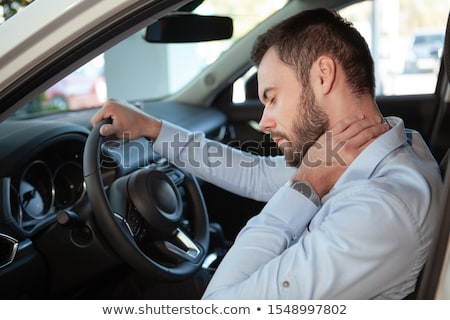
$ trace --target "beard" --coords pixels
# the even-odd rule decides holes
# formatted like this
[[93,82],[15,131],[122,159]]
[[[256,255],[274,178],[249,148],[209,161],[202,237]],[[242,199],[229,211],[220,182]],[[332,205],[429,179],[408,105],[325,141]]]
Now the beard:
[[288,165],[294,167],[299,167],[306,152],[328,128],[329,124],[328,117],[321,107],[316,104],[314,93],[308,84],[304,89],[300,99],[297,115],[294,117],[293,136],[289,138],[286,134],[278,133],[276,135],[284,138],[287,142],[283,143],[279,146],[284,155]]

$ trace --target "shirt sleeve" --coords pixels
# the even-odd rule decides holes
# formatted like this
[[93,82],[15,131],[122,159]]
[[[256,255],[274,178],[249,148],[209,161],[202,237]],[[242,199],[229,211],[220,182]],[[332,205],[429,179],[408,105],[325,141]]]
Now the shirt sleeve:
[[407,207],[387,192],[369,187],[362,188],[357,191],[352,190],[325,204],[319,211],[311,201],[298,192],[283,186],[267,204],[259,215],[251,219],[238,236],[234,244],[217,269],[202,299],[370,299],[387,290],[397,281],[405,281],[404,288],[413,288],[414,283],[406,283],[409,279],[405,275],[405,270],[412,270],[421,266],[413,266],[418,244],[417,228],[411,222]]
[[166,158],[177,167],[233,193],[260,201],[268,201],[274,194],[295,172],[295,168],[287,166],[284,157],[280,156],[272,157],[264,157],[245,152],[219,142],[207,139],[203,133],[191,132],[170,123],[164,121],[160,133],[153,145],[153,150]]
[[[278,259],[300,236],[306,228],[308,223],[317,211],[317,206],[296,190],[283,186],[266,205],[260,214],[251,219],[238,235],[234,244],[227,254],[217,270],[204,295],[203,299],[239,299],[243,297],[252,298],[258,296],[265,296],[274,288],[270,283],[278,283]],[[302,208],[300,214],[298,208]],[[276,298],[276,292],[272,292]],[[266,289],[260,290],[263,286]]]

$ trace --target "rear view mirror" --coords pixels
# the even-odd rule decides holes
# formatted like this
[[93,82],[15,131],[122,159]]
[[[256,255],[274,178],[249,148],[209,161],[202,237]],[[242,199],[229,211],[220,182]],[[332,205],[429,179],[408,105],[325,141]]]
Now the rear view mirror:
[[145,35],[145,40],[154,43],[174,43],[195,42],[230,39],[233,33],[233,26],[232,19],[228,17],[216,16],[205,16],[187,13],[183,13],[179,14],[174,14],[163,17],[155,23],[147,27]]

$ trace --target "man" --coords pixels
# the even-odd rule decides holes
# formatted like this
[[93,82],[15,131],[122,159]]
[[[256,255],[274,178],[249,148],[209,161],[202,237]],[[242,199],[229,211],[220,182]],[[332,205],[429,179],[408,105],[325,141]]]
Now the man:
[[[186,164],[185,169],[230,191],[267,202],[261,213],[248,221],[215,273],[204,294],[204,299],[401,299],[413,291],[418,276],[426,260],[436,222],[439,191],[442,184],[437,164],[419,134],[405,129],[401,119],[393,117],[384,119],[377,108],[374,96],[374,67],[367,45],[359,33],[336,13],[323,9],[303,12],[275,26],[259,37],[252,53],[252,60],[258,68],[259,96],[265,107],[260,124],[261,130],[268,131],[283,152],[285,157],[262,158],[245,154],[212,141],[207,141],[202,134],[194,134],[116,101],[109,101],[92,119],[93,124],[110,116],[114,123],[101,127],[101,134],[121,136],[125,131],[130,137],[145,136],[154,140],[154,149],[173,162]],[[198,167],[189,166],[189,158],[207,159],[210,147],[232,158],[234,167],[209,166],[207,162],[196,162]],[[181,150],[164,149],[164,143],[175,138],[186,142]],[[249,158],[253,161],[251,166],[238,166]]]

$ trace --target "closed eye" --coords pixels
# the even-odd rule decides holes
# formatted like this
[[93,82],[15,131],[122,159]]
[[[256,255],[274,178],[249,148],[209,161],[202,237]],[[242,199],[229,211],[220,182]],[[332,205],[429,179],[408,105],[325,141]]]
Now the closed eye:
[[266,104],[266,106],[273,105],[275,101],[275,98],[270,98],[265,100],[267,101],[268,99],[268,102]]

